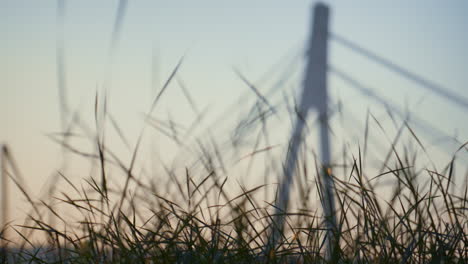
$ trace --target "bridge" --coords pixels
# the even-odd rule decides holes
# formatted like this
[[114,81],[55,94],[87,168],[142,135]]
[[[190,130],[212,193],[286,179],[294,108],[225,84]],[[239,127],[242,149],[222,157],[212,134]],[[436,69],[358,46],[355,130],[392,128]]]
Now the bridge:
[[[432,138],[447,138],[460,146],[466,156],[467,150],[466,145],[436,126],[413,114],[409,117],[408,113],[401,109],[395,102],[381,95],[375,90],[336,65],[330,65],[328,59],[329,42],[332,42],[372,62],[414,84],[415,88],[424,90],[458,107],[460,111],[468,111],[468,97],[452,92],[447,88],[413,72],[385,57],[380,55],[357,43],[329,30],[329,7],[323,4],[317,4],[313,10],[310,38],[306,55],[297,51],[289,63],[281,63],[275,68],[284,67],[283,71],[274,83],[266,92],[262,92],[239,71],[236,72],[244,83],[250,88],[252,93],[246,94],[241,98],[250,98],[255,95],[257,105],[261,105],[267,109],[268,114],[275,115],[279,103],[272,103],[271,99],[285,89],[285,83],[300,69],[298,61],[305,57],[308,62],[304,71],[302,92],[298,102],[296,115],[284,164],[284,173],[279,186],[274,223],[270,236],[269,247],[275,246],[281,238],[280,233],[285,221],[284,216],[288,210],[291,186],[293,181],[300,148],[307,124],[307,118],[310,113],[315,111],[317,115],[316,123],[319,127],[321,172],[319,181],[321,185],[323,211],[328,232],[327,237],[329,255],[333,249],[333,233],[337,226],[334,214],[335,203],[333,192],[333,179],[331,174],[333,170],[331,155],[331,137],[329,127],[329,120],[340,106],[333,101],[328,90],[328,78],[332,76],[341,80],[365,98],[378,104],[404,121],[409,126],[415,127],[426,136]],[[18,175],[16,166],[6,146],[2,146],[0,163],[2,194],[2,227],[7,223],[9,207],[8,200],[8,178],[13,179],[18,187],[17,179],[7,172],[7,167],[11,168]],[[64,125],[69,110],[67,105],[64,72],[63,44],[60,37],[57,53],[59,93],[61,105],[62,122]],[[127,1],[121,1],[118,11],[112,37],[110,52],[112,53],[119,36],[120,29],[125,12]],[[222,122],[226,114],[239,107],[237,102],[223,112],[214,123]],[[455,154],[443,145],[441,149],[451,155]],[[250,109],[250,117],[255,116],[256,106]],[[169,80],[178,72],[177,67]],[[63,5],[58,11],[63,12]],[[168,86],[165,84],[161,92]],[[278,70],[273,67],[271,71]],[[59,13],[59,18],[64,14]],[[266,76],[271,77],[269,72]]]

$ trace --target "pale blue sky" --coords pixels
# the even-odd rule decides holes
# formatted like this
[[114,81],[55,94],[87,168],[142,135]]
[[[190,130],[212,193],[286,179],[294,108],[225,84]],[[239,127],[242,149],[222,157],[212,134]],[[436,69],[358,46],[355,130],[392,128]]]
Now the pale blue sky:
[[[256,80],[269,68],[286,54],[298,53],[309,35],[310,8],[313,2],[304,0],[282,1],[277,0],[197,1],[129,1],[121,33],[111,68],[110,110],[118,119],[126,132],[135,140],[142,120],[140,113],[147,110],[150,102],[152,53],[158,60],[157,75],[160,83],[166,78],[181,56],[188,53],[180,74],[200,107],[212,105],[211,111],[217,112],[234,102],[239,95],[250,90],[234,75],[233,67],[240,69],[249,79]],[[43,182],[57,166],[58,148],[44,134],[60,131],[57,96],[56,58],[56,1],[4,0],[0,3],[0,100],[0,141],[10,145],[20,165],[33,184]],[[468,1],[459,0],[447,1],[426,0],[412,1],[343,1],[325,1],[331,6],[331,30],[430,80],[468,98],[468,68]],[[66,71],[70,106],[74,109],[81,107],[85,117],[91,118],[94,93],[103,84],[108,64],[110,39],[118,1],[67,1],[65,20]],[[461,141],[467,141],[468,132],[467,111],[435,96],[332,42],[330,46],[330,62],[349,72],[357,79],[403,106],[406,101],[412,111],[448,133],[458,132]],[[179,89],[170,88],[159,109],[164,117],[170,112],[176,119],[184,121],[190,110]],[[358,113],[371,104],[341,82],[331,78],[329,87]]]

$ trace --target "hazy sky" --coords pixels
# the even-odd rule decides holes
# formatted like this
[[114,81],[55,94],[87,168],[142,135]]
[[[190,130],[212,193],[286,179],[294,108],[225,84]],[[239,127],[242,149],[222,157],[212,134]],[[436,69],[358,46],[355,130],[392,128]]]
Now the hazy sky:
[[[110,111],[115,115],[126,132],[134,139],[141,126],[141,113],[147,110],[151,100],[152,66],[153,54],[156,59],[156,82],[161,83],[167,78],[181,56],[187,54],[179,75],[187,85],[200,108],[211,104],[213,112],[219,111],[234,102],[239,95],[250,90],[234,74],[233,67],[237,68],[254,82],[273,65],[289,54],[297,54],[304,45],[308,35],[312,1],[301,0],[279,1],[275,0],[197,1],[129,1],[123,23],[119,42],[109,67],[109,47],[118,1],[70,0],[65,4],[65,56],[68,99],[72,110],[81,109],[85,116],[92,118],[94,94],[102,87],[107,72],[111,72],[109,95]],[[57,165],[58,147],[46,137],[47,133],[60,131],[56,67],[57,1],[3,0],[0,4],[0,140],[10,146],[31,185],[41,184]],[[344,1],[327,1],[331,8],[331,31],[345,37],[410,70],[461,95],[468,97],[468,51],[468,1],[460,0],[446,1],[430,0],[408,1]],[[411,111],[448,133],[458,132],[461,141],[467,140],[468,130],[467,111],[440,98],[332,42],[330,46],[330,62],[405,108],[405,103]],[[190,110],[179,89],[171,88],[164,96],[164,102],[159,109],[164,117],[169,113],[182,121]],[[341,82],[331,78],[330,85],[335,94],[339,94],[346,106],[357,111],[371,104]]]

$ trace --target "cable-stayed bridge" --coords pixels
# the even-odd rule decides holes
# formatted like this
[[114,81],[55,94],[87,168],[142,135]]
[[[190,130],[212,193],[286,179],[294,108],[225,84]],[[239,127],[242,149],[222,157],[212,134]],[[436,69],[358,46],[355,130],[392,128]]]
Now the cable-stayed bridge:
[[[463,95],[457,94],[442,85],[436,84],[396,63],[352,41],[328,30],[329,8],[325,5],[319,4],[314,7],[312,23],[312,30],[306,54],[306,67],[304,71],[302,91],[295,107],[297,116],[291,134],[287,153],[284,164],[284,174],[280,182],[276,205],[275,221],[270,236],[270,246],[277,245],[283,227],[290,197],[290,191],[302,138],[306,125],[307,114],[311,111],[316,111],[319,130],[321,173],[321,184],[323,199],[322,203],[328,234],[328,251],[330,255],[333,247],[333,231],[336,227],[336,220],[334,214],[333,181],[331,175],[331,158],[329,120],[336,106],[332,105],[333,99],[329,97],[328,84],[327,80],[328,76],[336,77],[360,94],[364,98],[380,105],[387,110],[389,114],[394,115],[404,122],[406,126],[424,149],[421,143],[410,127],[414,127],[426,137],[446,139],[459,147],[455,152],[442,143],[442,150],[451,156],[460,153],[465,158],[468,150],[465,142],[460,141],[443,130],[411,112],[402,110],[397,104],[379,94],[375,89],[367,86],[357,78],[338,67],[328,63],[328,43],[333,42],[395,74],[418,87],[457,107],[461,111],[468,112],[468,98]],[[294,56],[292,62],[282,63],[287,66],[283,74],[277,74],[281,77],[263,94],[239,72],[238,75],[252,90],[258,98],[258,103],[263,104],[270,114],[275,115],[275,107],[279,105],[270,102],[270,98],[283,89],[288,80],[299,67],[296,67],[298,57]],[[257,108],[253,107],[250,112],[250,116],[254,118]],[[227,113],[237,106],[237,104],[232,108],[228,108]],[[266,75],[271,76],[272,69]]]
[[[328,78],[334,77],[339,79],[358,92],[365,98],[378,104],[409,124],[430,137],[446,138],[461,146],[465,143],[458,141],[442,129],[413,114],[410,116],[395,103],[381,95],[374,89],[365,85],[358,76],[353,76],[335,65],[330,65],[327,56],[329,43],[333,42],[366,59],[373,62],[413,83],[415,87],[419,87],[456,106],[462,111],[468,110],[468,99],[462,95],[456,94],[441,85],[436,84],[396,63],[356,43],[328,30],[328,6],[318,5],[315,9],[313,17],[311,38],[306,56],[301,52],[294,52],[292,59],[288,58],[284,59],[270,71],[266,73],[266,78],[276,79],[266,92],[258,89],[256,83],[251,83],[239,70],[237,73],[243,82],[248,85],[253,93],[248,94],[243,98],[256,98],[258,103],[251,109],[250,113],[246,119],[254,118],[258,110],[257,105],[261,105],[267,111],[267,115],[275,116],[277,107],[282,103],[274,102],[275,96],[289,89],[288,83],[293,76],[302,75],[303,71],[300,66],[300,60],[305,57],[307,62],[301,96],[295,106],[297,111],[295,123],[289,144],[288,154],[284,163],[284,177],[278,200],[278,215],[287,210],[290,187],[294,173],[294,168],[302,135],[306,126],[306,117],[309,112],[318,112],[316,123],[320,128],[320,139],[321,145],[320,158],[323,168],[322,172],[325,190],[334,184],[327,175],[331,166],[331,142],[334,138],[330,135],[328,121],[342,104],[331,97],[328,91]],[[328,217],[330,230],[334,229],[333,210],[334,201],[331,190],[326,199],[327,203],[324,210]],[[117,20],[116,27],[121,25],[123,11],[119,8],[119,15]],[[227,109],[227,113],[231,112],[233,108],[240,108],[237,102],[233,107]],[[226,120],[226,114],[222,113],[219,120]],[[281,217],[276,220],[279,226],[283,225]],[[272,244],[276,243],[277,238],[272,234]],[[454,154],[444,147],[443,151],[447,151],[450,156]],[[241,129],[247,129],[243,132],[248,134],[248,125]],[[282,72],[278,72],[278,68],[284,68]],[[8,161],[3,159],[4,167]],[[279,76],[279,78],[272,78],[272,76]],[[3,182],[1,186],[7,186]],[[466,149],[462,152],[466,154]]]

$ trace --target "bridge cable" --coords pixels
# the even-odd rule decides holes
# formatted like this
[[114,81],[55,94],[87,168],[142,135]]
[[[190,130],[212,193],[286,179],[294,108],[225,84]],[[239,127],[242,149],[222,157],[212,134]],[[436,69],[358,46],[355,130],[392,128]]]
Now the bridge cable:
[[[367,87],[344,72],[334,67],[329,65],[328,67],[328,71],[347,83],[353,88],[359,91],[363,95],[372,99],[383,105],[388,109],[397,114],[400,118],[405,119],[406,114],[396,106],[387,100],[380,96],[375,92],[371,89]],[[408,121],[413,123],[417,126],[423,131],[428,134],[432,134],[432,136],[439,136],[450,139],[461,146],[463,143],[453,137],[449,135],[445,132],[433,126],[425,120],[421,119],[414,115],[413,114]],[[453,154],[452,152],[447,154]]]
[[385,67],[390,70],[423,87],[457,104],[466,110],[468,110],[468,99],[462,96],[449,91],[448,89],[440,85],[434,83],[423,78],[396,64],[391,61],[380,56],[338,35],[333,33],[329,33],[329,38],[333,40],[337,43],[350,49]]

